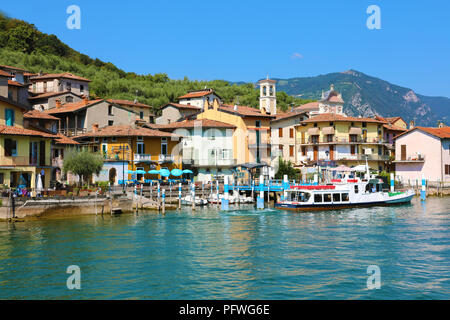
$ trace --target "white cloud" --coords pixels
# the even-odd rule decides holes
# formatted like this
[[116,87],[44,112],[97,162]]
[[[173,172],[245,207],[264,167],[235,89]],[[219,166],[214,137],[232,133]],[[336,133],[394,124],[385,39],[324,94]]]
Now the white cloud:
[[291,59],[299,59],[297,60],[303,59],[303,55],[297,52],[293,54],[292,53]]

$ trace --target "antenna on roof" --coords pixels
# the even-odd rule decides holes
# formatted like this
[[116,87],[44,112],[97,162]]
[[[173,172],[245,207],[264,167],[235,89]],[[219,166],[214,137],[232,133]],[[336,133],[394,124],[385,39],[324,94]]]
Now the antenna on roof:
[[136,93],[134,101],[134,103],[135,105],[138,101],[137,97],[138,93],[138,90],[135,91]]

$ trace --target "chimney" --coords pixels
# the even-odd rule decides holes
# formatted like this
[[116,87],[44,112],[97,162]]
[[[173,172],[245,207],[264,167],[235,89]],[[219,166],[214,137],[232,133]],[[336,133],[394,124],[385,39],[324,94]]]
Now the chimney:
[[89,102],[89,97],[86,95],[83,96],[83,101],[84,105],[87,105]]
[[409,129],[413,129],[415,126],[415,121],[413,120],[411,121],[410,122]]
[[98,123],[94,123],[92,126],[92,131],[93,133],[97,133],[99,129],[99,127]]
[[55,104],[56,108],[60,108],[62,105],[61,104],[61,100],[60,99],[56,99],[55,102]]

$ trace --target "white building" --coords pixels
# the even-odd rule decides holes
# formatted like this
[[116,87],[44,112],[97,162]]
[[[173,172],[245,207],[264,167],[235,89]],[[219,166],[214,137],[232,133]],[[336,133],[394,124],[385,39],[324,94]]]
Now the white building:
[[182,156],[183,162],[183,168],[192,170],[199,181],[208,182],[218,178],[220,179],[225,176],[232,177],[233,173],[230,169],[237,163],[233,156],[233,134],[236,127],[232,125],[218,121],[203,119],[182,121],[164,125],[155,125],[151,127],[161,130],[168,131],[183,136]]

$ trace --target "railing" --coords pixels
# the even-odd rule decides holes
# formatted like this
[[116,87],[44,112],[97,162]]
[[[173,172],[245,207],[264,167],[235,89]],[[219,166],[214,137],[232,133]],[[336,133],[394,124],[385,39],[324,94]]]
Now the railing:
[[55,158],[53,158],[52,161],[52,167],[56,167],[61,168],[63,167],[63,159],[59,157]]
[[121,153],[123,152],[119,152],[117,153],[104,153],[103,155],[103,159],[106,161],[131,161],[132,157],[130,152]]
[[59,133],[69,137],[74,136],[75,136],[86,133],[88,131],[84,128],[69,128],[67,129],[66,128],[58,130]]
[[[12,156],[8,157],[6,156],[2,156],[0,160],[0,165],[5,166],[22,166],[33,165],[31,162],[29,157],[27,156]],[[38,164],[33,164],[36,165]]]
[[134,154],[134,162],[151,162],[152,160],[152,156],[149,154]]
[[396,159],[395,162],[424,162],[426,157],[424,156],[426,155],[411,155],[413,156],[409,156],[404,159]]
[[158,158],[158,162],[164,163],[165,162],[173,162],[174,160],[174,155],[168,154],[162,155],[164,154],[160,154]]
[[335,154],[332,158],[330,157],[326,158],[322,157],[318,157],[318,159],[316,160],[312,157],[308,156],[304,156],[298,157],[299,161],[319,161],[327,160],[332,161],[365,161],[366,159],[369,161],[388,161],[390,160],[390,156],[386,155],[365,155],[357,154],[353,155],[343,154],[344,155]]
[[329,138],[325,138],[325,137],[321,139],[302,139],[300,140],[300,144],[308,145],[309,144],[350,144],[354,143],[358,144],[362,144],[366,143],[371,144],[389,144],[389,142],[382,140],[384,139],[374,138],[362,138],[358,137],[357,139],[352,139],[337,137]]

